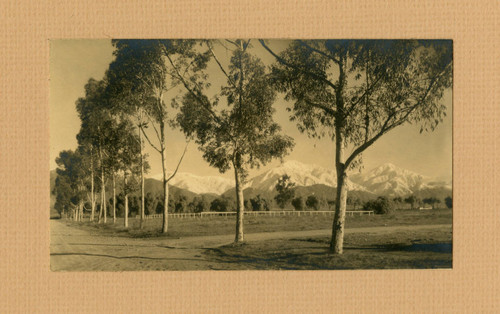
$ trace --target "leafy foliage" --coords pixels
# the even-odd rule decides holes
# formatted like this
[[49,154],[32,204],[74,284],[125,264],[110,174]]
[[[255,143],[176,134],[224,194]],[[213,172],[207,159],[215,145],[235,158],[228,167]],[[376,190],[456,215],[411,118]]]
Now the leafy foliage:
[[86,176],[82,161],[82,157],[78,151],[74,152],[70,150],[65,150],[60,153],[56,160],[58,167],[56,170],[57,176],[54,189],[52,192],[56,195],[56,201],[54,207],[60,215],[74,209],[79,204],[84,201],[85,196],[84,181]]
[[412,210],[413,209],[414,209],[416,204],[417,204],[421,201],[416,197],[417,196],[411,195],[404,199],[404,202],[410,204]]
[[447,208],[451,209],[453,206],[453,202],[452,197],[449,196],[445,198],[445,203],[447,207]]
[[430,198],[425,198],[421,201],[425,204],[428,204],[432,206],[433,210],[435,208],[436,204],[442,203],[440,202],[442,201],[434,197],[428,197]]
[[290,200],[295,196],[295,192],[294,189],[295,183],[291,182],[291,177],[286,174],[282,176],[282,177],[278,179],[278,183],[276,184],[275,188],[278,193],[275,197],[275,199],[279,207],[283,209]]
[[257,195],[257,196],[249,200],[253,211],[268,211],[270,210],[268,202],[265,198],[263,198],[259,195]]
[[274,54],[261,39],[262,44],[275,55],[278,61],[272,68],[273,81],[277,89],[285,94],[285,100],[293,101],[293,105],[287,109],[291,112],[291,120],[296,121],[299,129],[312,137],[337,136],[341,138],[344,145],[353,145],[353,152],[346,159],[345,164],[346,168],[358,158],[361,153],[381,136],[396,127],[405,123],[417,123],[421,125],[421,131],[434,129],[445,115],[446,107],[440,103],[445,89],[451,87],[452,77],[452,49],[450,41],[382,40],[296,40],[284,51],[278,55]]
[[317,210],[319,209],[320,203],[318,199],[315,195],[311,195],[307,197],[306,202],[306,206],[310,209]]
[[[271,119],[274,112],[272,105],[276,97],[276,93],[269,84],[268,76],[265,72],[265,68],[261,60],[250,54],[247,50],[249,43],[238,39],[235,43],[236,48],[232,53],[229,63],[228,71],[222,70],[226,74],[227,82],[216,96],[209,98],[204,88],[197,82],[196,78],[207,76],[195,72],[194,83],[190,83],[187,78],[179,75],[179,80],[183,81],[188,92],[183,96],[181,109],[177,119],[182,129],[187,136],[194,136],[196,142],[203,153],[203,157],[213,166],[224,172],[232,166],[239,171],[243,179],[247,174],[246,167],[257,167],[268,162],[273,158],[280,157],[286,154],[293,145],[293,141],[290,137],[279,134],[281,127]],[[221,99],[225,99],[225,106],[220,103]],[[205,44],[210,47],[210,43]]]
[[290,202],[296,211],[300,211],[304,210],[305,205],[304,202],[303,198],[300,196],[295,198]]
[[230,202],[227,198],[221,197],[222,198],[217,198],[212,201],[210,205],[210,211],[223,212],[227,211],[228,210],[230,206]]
[[374,200],[366,202],[364,206],[364,209],[374,211],[375,214],[387,214],[391,213],[393,209],[393,205],[389,199],[381,196]]

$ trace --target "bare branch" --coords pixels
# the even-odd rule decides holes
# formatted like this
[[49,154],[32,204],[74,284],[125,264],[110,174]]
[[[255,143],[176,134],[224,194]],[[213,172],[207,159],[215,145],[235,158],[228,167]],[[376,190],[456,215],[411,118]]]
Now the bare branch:
[[155,125],[154,120],[153,122],[151,118],[148,114],[147,117],[154,130],[159,141],[161,141],[161,137],[158,130]]
[[148,142],[151,146],[152,147],[157,151],[160,153],[161,153],[161,150],[156,147],[151,141],[143,129],[144,128],[140,128],[141,130]]
[[229,43],[230,43],[239,48],[239,45],[235,42],[231,40],[228,39],[224,39]]
[[189,143],[189,141],[187,141],[184,151],[181,157],[173,174],[167,179],[166,178],[166,182],[169,182],[176,174],[184,157],[188,147]]
[[227,73],[219,61],[214,52],[211,46],[207,40],[206,44],[209,49],[210,52],[216,62],[221,70],[228,79],[232,86],[236,88],[236,84],[235,83]]

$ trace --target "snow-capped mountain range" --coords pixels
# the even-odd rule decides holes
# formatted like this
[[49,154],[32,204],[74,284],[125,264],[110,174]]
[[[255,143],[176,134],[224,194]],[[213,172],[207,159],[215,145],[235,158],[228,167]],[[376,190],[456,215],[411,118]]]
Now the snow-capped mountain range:
[[365,173],[356,174],[349,177],[354,182],[364,187],[369,191],[377,195],[382,195],[401,196],[410,194],[420,190],[434,188],[444,188],[451,189],[451,180],[447,181],[438,180],[435,178],[430,178],[408,170],[400,168],[390,163],[386,163]]
[[[168,183],[170,184],[190,191],[199,194],[211,193],[212,194],[221,194],[234,186],[234,181],[229,179],[217,176],[199,176],[189,173],[184,172],[180,172]],[[159,180],[163,180],[162,174],[151,177],[154,179]]]
[[[378,195],[401,196],[407,195],[423,189],[443,188],[451,190],[451,180],[446,180],[427,177],[405,169],[400,168],[390,163],[386,163],[376,168],[364,173],[355,174],[348,177],[347,186],[348,190],[369,192]],[[314,165],[306,164],[296,161],[287,161],[276,167],[266,171],[252,178],[245,184],[244,188],[251,188],[264,191],[273,191],[278,180],[282,175],[287,174],[297,186],[309,186],[320,184],[336,188],[336,174],[334,170]],[[198,194],[210,193],[219,195],[234,187],[234,180],[216,176],[197,176],[190,173],[180,172],[172,180],[170,184]],[[161,180],[162,176],[157,174],[154,179]]]
[[[314,165],[304,164],[297,161],[288,161],[275,168],[269,170],[251,179],[247,185],[247,187],[251,187],[258,190],[265,190],[269,191],[274,190],[277,182],[279,178],[286,174],[292,179],[289,179],[297,185],[295,186],[309,186],[317,184],[322,184],[333,187],[336,187],[336,172],[333,170]],[[366,191],[365,188],[353,182],[348,179],[347,185],[348,190],[353,190]]]

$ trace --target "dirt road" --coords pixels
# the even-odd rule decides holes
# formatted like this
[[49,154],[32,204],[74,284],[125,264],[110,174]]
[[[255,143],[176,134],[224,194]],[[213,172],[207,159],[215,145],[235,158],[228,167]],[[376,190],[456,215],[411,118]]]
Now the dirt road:
[[[154,238],[140,239],[121,237],[114,237],[94,235],[87,231],[70,227],[62,220],[51,220],[51,270],[56,271],[97,271],[160,270],[175,270],[220,269],[222,265],[218,265],[219,262],[207,261],[203,256],[204,249],[216,247],[231,243],[234,235],[226,235],[195,237],[189,237],[178,239],[162,239]],[[331,230],[318,230],[275,232],[247,234],[244,239],[248,242],[278,239],[325,236],[331,235]],[[444,225],[426,225],[356,228],[346,229],[346,233],[389,233],[398,231],[447,229],[451,230],[451,224]]]

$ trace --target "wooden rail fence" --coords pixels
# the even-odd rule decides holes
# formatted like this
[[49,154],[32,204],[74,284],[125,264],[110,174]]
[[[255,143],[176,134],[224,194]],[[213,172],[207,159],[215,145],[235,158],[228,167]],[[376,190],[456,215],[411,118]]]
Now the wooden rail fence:
[[[246,216],[296,216],[316,216],[320,215],[324,216],[333,215],[335,211],[245,211],[244,214]],[[235,211],[231,212],[212,212],[190,213],[169,213],[169,218],[192,218],[215,217],[225,217],[237,215]],[[346,211],[346,215],[350,216],[359,215],[372,215],[375,213],[372,211]],[[155,214],[151,215],[146,215],[144,219],[153,219],[162,218],[164,214]],[[136,218],[138,219],[141,217],[137,215]]]

